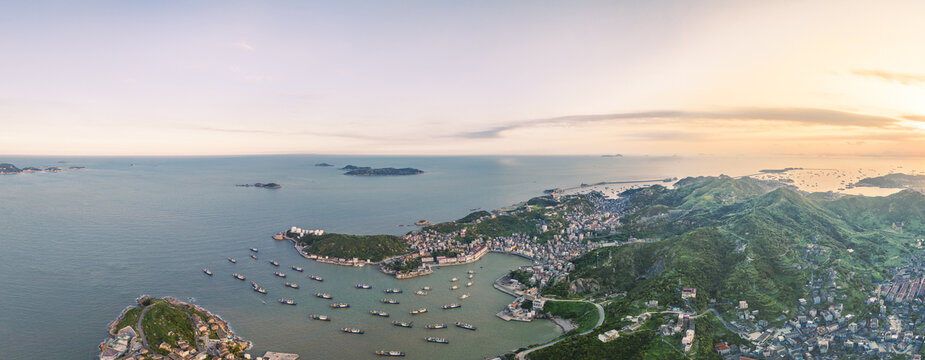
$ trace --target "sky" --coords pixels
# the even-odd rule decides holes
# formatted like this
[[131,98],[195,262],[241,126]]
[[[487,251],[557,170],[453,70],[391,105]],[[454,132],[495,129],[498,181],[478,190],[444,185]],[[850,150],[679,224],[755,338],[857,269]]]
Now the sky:
[[399,155],[610,155],[810,155],[925,156],[925,26],[923,1],[477,1],[335,1],[34,1],[0,2],[0,155],[216,155],[313,153]]

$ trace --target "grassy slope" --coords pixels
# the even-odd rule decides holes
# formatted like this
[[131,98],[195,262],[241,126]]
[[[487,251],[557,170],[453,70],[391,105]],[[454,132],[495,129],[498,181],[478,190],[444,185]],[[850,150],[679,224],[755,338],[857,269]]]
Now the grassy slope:
[[307,251],[312,254],[344,258],[352,258],[369,259],[373,261],[378,261],[388,257],[408,253],[409,249],[404,240],[400,237],[389,235],[353,235],[329,233],[320,236],[308,235],[301,238],[301,242],[308,245]]
[[[194,344],[194,330],[190,319],[188,313],[180,309],[170,305],[159,299],[149,306],[142,322],[142,326],[149,345],[156,351],[166,354],[167,352],[156,347],[163,342],[176,346],[177,341],[181,338],[185,340],[190,344]],[[173,335],[169,335],[172,330]]]

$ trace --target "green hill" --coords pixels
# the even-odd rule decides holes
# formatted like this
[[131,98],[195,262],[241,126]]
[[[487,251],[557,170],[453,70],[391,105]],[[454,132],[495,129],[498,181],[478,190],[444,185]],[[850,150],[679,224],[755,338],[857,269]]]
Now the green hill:
[[368,259],[372,261],[379,261],[388,257],[404,254],[410,251],[403,238],[391,235],[355,235],[331,233],[320,235],[307,234],[298,239],[299,244],[304,247],[305,251],[311,254],[349,259],[351,258]]

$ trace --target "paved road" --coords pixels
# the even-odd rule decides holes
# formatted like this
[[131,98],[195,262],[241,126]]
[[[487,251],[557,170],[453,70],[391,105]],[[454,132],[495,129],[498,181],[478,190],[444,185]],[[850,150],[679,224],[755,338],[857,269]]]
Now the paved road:
[[143,331],[142,324],[143,319],[150,306],[145,306],[147,307],[144,307],[139,317],[136,327],[138,331],[138,335],[140,338],[142,342],[143,346],[143,348],[150,348],[148,345],[146,338]]
[[[590,333],[603,324],[605,317],[603,307],[599,304],[582,300],[555,300],[555,301],[578,302],[583,302],[593,304],[597,308],[599,317],[597,322],[595,326],[591,329],[577,335],[585,335]],[[520,360],[524,360],[528,354],[533,352],[553,345],[565,339],[566,338],[561,338],[552,342],[528,349],[516,354],[516,359]]]

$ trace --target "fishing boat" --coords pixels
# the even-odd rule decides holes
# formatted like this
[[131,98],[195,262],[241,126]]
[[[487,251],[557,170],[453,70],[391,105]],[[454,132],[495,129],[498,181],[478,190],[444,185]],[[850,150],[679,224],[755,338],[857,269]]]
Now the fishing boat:
[[414,293],[417,295],[424,296],[428,295],[428,293],[422,290],[419,290]]
[[413,322],[408,322],[394,321],[391,323],[395,326],[408,328],[412,328],[413,326]]
[[232,276],[237,279],[242,281],[245,280],[245,277],[242,275],[235,273],[233,273]]
[[331,304],[330,307],[335,309],[340,308],[348,308],[350,307],[349,304],[345,303],[334,303],[336,304]]
[[414,310],[410,312],[411,315],[415,315],[422,314],[428,311],[427,310],[426,308],[419,308],[421,309]]
[[358,289],[371,289],[372,287],[370,285],[366,284],[357,284],[354,286]]
[[468,274],[468,278],[471,279],[475,278],[474,277],[474,274],[470,274],[472,273]]
[[314,275],[310,275],[310,279],[321,282],[323,281],[323,278],[319,276]]
[[286,276],[285,274],[277,271],[278,272],[274,272],[274,275],[282,278],[285,278]]
[[442,308],[445,310],[461,308],[461,305],[457,303],[452,303],[454,304],[443,305]]
[[471,275],[475,274],[475,271],[473,270],[468,270],[467,273]]
[[255,254],[250,254],[250,257],[255,260],[259,259],[258,258]]
[[236,259],[232,258],[228,257],[230,258],[227,258],[228,261],[232,263],[236,263],[237,261]]
[[279,299],[279,301],[281,304],[290,305],[296,305],[296,303],[294,300],[288,299]]
[[467,282],[466,285],[467,287],[471,287],[473,284],[473,282]]
[[384,290],[385,293],[390,294],[399,294],[403,292],[402,290],[394,288],[391,288]]
[[258,253],[258,249],[253,247],[252,246],[249,250],[256,253],[257,251]]
[[284,285],[284,286],[289,287],[294,289],[298,289],[301,287],[298,284],[294,283],[285,282]]
[[459,279],[456,277],[454,277],[449,281],[453,282],[457,282]]
[[260,287],[252,289],[254,290],[254,291],[265,295],[269,292],[268,291],[262,288],[258,288]]
[[455,290],[459,289],[459,286],[455,285],[454,285],[450,287],[450,290]]
[[272,260],[267,261],[274,266],[278,267],[279,265],[278,261]]
[[375,354],[379,356],[396,357],[404,357],[405,353],[404,352],[396,351],[376,350]]
[[475,327],[469,324],[459,322],[455,322],[455,325],[458,327],[463,329],[475,331],[476,329]]
[[291,269],[298,272],[303,272],[304,270],[303,268],[295,266],[291,266]]
[[329,317],[325,315],[320,315],[313,314],[309,315],[311,319],[315,320],[324,321],[330,321],[330,319]]
[[386,312],[375,310],[370,310],[369,313],[376,316],[385,317],[389,317],[389,314]]
[[364,334],[364,331],[356,328],[343,328],[341,329],[344,333],[359,334]]
[[324,299],[331,299],[333,298],[330,294],[324,293],[314,293],[314,296]]
[[471,295],[468,293],[461,295],[459,298],[462,300],[469,298]]
[[425,328],[428,329],[443,329],[447,328],[447,325],[445,324],[435,323],[437,324],[429,324],[425,325]]
[[202,269],[202,270],[206,275],[211,276],[214,274],[209,270],[205,268]]
[[424,339],[428,342],[436,343],[447,344],[449,343],[447,339],[442,338],[428,337]]
[[399,304],[399,301],[394,299],[390,299],[384,298],[380,300],[380,301],[385,304]]
[[432,290],[431,286],[425,286],[421,289],[424,291],[430,291]]

